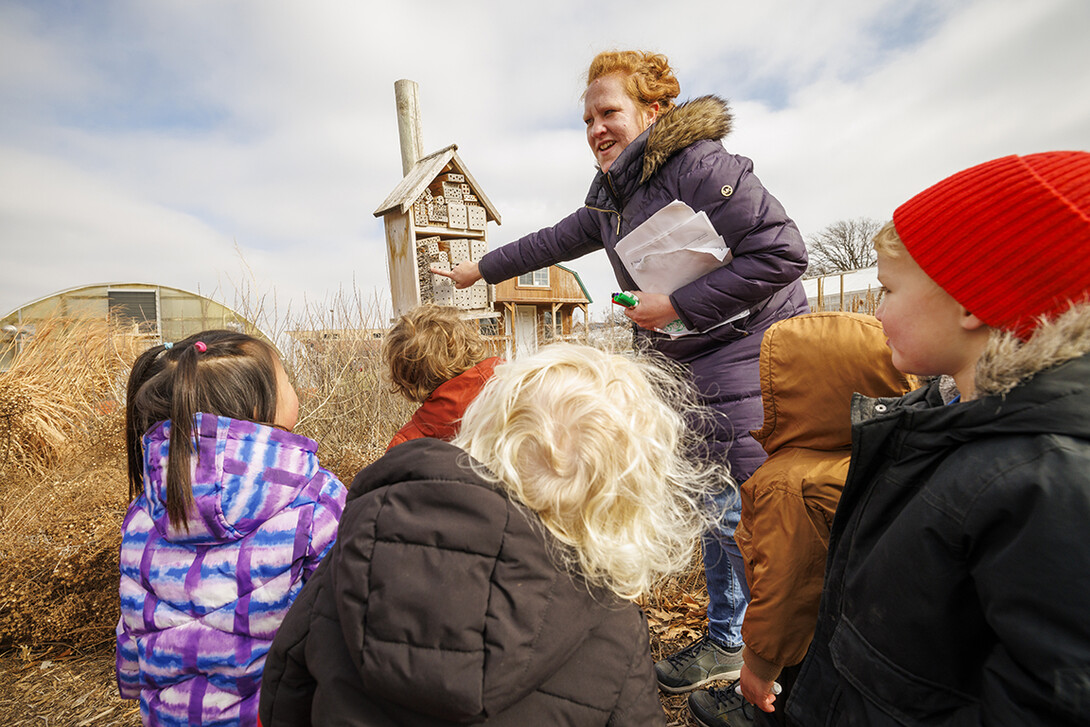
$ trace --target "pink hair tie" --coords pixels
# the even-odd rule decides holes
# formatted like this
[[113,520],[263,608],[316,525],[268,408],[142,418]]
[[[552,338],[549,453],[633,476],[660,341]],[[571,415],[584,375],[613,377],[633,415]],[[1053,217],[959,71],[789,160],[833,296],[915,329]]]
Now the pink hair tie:
[[198,341],[194,343],[194,347],[199,353],[203,353],[207,351],[207,345],[202,341]]

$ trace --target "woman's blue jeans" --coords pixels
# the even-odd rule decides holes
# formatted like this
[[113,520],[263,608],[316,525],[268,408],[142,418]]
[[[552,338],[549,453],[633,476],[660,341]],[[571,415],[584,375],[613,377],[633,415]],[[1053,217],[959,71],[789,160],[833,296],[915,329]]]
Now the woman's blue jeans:
[[714,640],[731,648],[742,646],[741,625],[749,599],[749,589],[746,581],[744,562],[734,538],[734,531],[740,521],[741,509],[739,497],[732,491],[726,491],[714,497],[713,506],[723,511],[724,515],[720,526],[716,531],[705,533],[703,556],[709,601],[708,611],[709,633]]

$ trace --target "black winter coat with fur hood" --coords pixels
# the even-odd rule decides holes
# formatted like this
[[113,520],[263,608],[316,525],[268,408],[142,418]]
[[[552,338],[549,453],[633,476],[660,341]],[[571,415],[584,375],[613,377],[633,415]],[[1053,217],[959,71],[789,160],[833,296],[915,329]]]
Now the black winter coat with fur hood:
[[938,383],[894,400],[855,398],[851,468],[831,531],[825,586],[816,634],[787,706],[787,715],[804,727],[835,725],[1090,725],[1090,305],[1043,326],[1021,347],[990,343],[976,370],[977,398],[945,406]]
[[548,551],[557,545],[537,519],[467,467],[468,455],[452,445],[432,439],[417,439],[398,446],[357,475],[351,487],[335,545],[297,599],[276,636],[265,666],[259,713],[264,727],[297,727],[301,725],[351,725],[360,727],[433,726],[477,723],[497,726],[554,725],[661,725],[665,723],[653,673],[646,622],[637,607],[596,591],[557,569]]
[[640,328],[642,341],[672,359],[690,365],[697,385],[710,405],[722,413],[718,430],[712,436],[712,450],[729,458],[733,474],[742,482],[765,459],[765,452],[746,432],[760,428],[763,414],[758,381],[758,360],[761,335],[773,322],[809,311],[800,279],[809,262],[802,236],[777,199],[765,188],[754,173],[752,160],[727,152],[720,140],[731,131],[732,118],[725,101],[712,95],[691,100],[667,112],[624,149],[606,173],[597,172],[583,207],[556,224],[487,253],[478,264],[485,281],[494,283],[604,248],[621,289],[638,290],[614,249],[618,241],[673,200],[680,200],[696,211],[705,213],[732,253],[731,262],[674,291],[669,298],[686,327],[702,333],[676,338]]

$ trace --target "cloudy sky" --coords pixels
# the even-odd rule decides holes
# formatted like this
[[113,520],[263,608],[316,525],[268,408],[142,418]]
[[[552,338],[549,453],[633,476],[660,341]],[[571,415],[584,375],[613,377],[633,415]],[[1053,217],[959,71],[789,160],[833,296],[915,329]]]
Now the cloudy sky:
[[[888,218],[896,204],[952,172],[1004,154],[1090,147],[1090,3],[1085,0],[750,0],[549,2],[386,0],[0,0],[0,315],[38,298],[81,284],[121,281],[152,282],[201,292],[235,306],[240,295],[277,301],[279,315],[326,307],[341,290],[388,303],[382,221],[371,215],[402,177],[393,84],[402,77],[419,82],[425,154],[456,142],[464,162],[503,216],[488,232],[492,248],[554,222],[581,204],[594,171],[581,120],[585,67],[599,50],[632,47],[667,53],[682,84],[682,99],[713,92],[730,99],[737,121],[726,148],[754,160],[758,175],[808,235],[844,217]],[[595,298],[592,314],[601,316],[613,283],[603,252],[572,262]]]

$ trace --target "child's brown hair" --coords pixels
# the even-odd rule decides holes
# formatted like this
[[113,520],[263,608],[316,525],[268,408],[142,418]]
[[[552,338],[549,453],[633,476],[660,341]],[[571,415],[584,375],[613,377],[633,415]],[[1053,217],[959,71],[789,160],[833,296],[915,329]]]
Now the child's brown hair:
[[414,402],[423,402],[438,386],[473,367],[488,356],[489,350],[476,321],[464,319],[457,308],[425,304],[411,310],[399,318],[383,340],[382,357],[394,390]]

